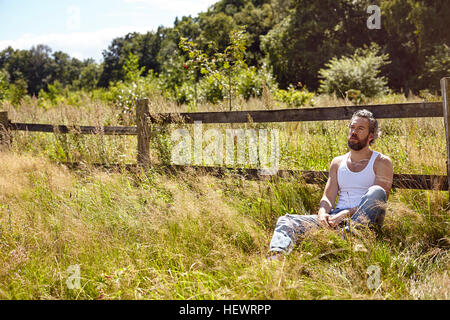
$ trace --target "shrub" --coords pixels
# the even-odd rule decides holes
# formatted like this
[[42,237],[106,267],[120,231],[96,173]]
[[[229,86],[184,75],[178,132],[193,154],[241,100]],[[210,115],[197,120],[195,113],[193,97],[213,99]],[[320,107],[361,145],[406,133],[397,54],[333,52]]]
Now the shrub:
[[320,84],[319,92],[340,94],[343,97],[347,97],[347,92],[351,90],[359,90],[363,96],[372,97],[377,95],[390,93],[387,84],[387,79],[383,76],[379,75],[382,67],[390,63],[388,54],[379,55],[380,47],[373,43],[369,48],[366,47],[357,49],[352,56],[344,56],[338,59],[335,57],[331,59],[329,63],[325,64],[326,68],[319,70]]
[[123,68],[123,72],[125,73],[125,81],[121,81],[110,85],[111,99],[113,102],[121,111],[119,118],[122,124],[130,124],[130,117],[134,112],[135,104],[137,99],[141,99],[149,96],[149,95],[157,90],[157,81],[153,71],[148,72],[146,77],[141,76],[145,69],[144,67],[139,68],[138,59],[134,54],[130,53]]
[[41,89],[38,94],[38,106],[47,110],[48,109],[61,103],[67,103],[66,98],[69,92],[67,87],[63,87],[63,86],[57,79],[53,83],[48,85],[48,91],[44,91],[44,89]]
[[241,70],[238,75],[237,80],[237,88],[238,94],[246,100],[250,99],[252,97],[260,97],[262,94],[262,77],[260,77],[255,67],[249,67],[251,68]]
[[223,83],[224,80],[222,75],[218,73],[213,73],[201,79],[199,83],[200,90],[200,94],[203,99],[208,102],[215,104],[224,99],[225,95]]
[[193,84],[189,82],[184,82],[180,85],[174,85],[174,94],[173,92],[175,102],[178,104],[189,104],[190,102],[195,100],[195,84]]
[[6,71],[2,70],[0,70],[0,102],[2,102],[7,97],[8,83],[8,75]]
[[20,78],[16,80],[11,85],[10,83],[8,92],[9,100],[13,105],[18,106],[23,98],[27,95],[27,87],[28,87],[27,83],[24,79]]
[[427,87],[434,90],[439,90],[439,81],[441,78],[450,76],[450,47],[445,44],[441,44],[434,47],[434,51],[432,55],[426,58],[425,65],[425,70],[424,75],[421,76],[420,79],[425,82],[423,87]]
[[314,104],[314,93],[309,92],[308,90],[304,88],[301,90],[296,90],[291,84],[288,88],[288,90],[280,89],[275,90],[274,95],[274,99],[278,101],[283,102],[292,107],[298,107],[310,105],[313,106]]
[[246,100],[250,99],[252,97],[261,97],[263,94],[263,81],[271,89],[275,89],[277,85],[271,74],[264,65],[260,70],[253,66],[247,68],[243,68],[238,71],[235,77],[237,91],[240,96]]

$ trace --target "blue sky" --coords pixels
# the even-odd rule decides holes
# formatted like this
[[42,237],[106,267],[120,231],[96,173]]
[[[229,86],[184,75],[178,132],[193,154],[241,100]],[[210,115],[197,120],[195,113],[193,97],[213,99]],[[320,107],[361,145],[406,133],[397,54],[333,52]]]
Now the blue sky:
[[197,16],[199,12],[203,12],[219,0],[60,0],[0,0],[0,51],[9,46],[15,49],[30,49],[32,45],[41,43],[49,45],[53,51],[60,50],[80,59],[93,58],[99,63],[102,59],[102,50],[107,49],[113,38],[119,37],[131,32],[138,32],[143,33],[156,30],[158,26],[172,27],[176,17],[189,16]]

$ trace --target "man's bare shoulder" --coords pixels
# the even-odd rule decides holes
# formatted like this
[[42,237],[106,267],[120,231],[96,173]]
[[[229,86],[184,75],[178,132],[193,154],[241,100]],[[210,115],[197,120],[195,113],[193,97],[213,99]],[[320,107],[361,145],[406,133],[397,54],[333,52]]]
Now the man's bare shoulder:
[[338,156],[333,158],[330,165],[330,170],[337,170],[341,163],[344,159],[346,155],[345,153],[344,155]]
[[392,160],[387,156],[381,153],[379,153],[379,154],[375,160],[374,166],[377,167],[379,167],[392,168],[393,166]]
[[332,165],[337,165],[339,166],[344,159],[346,155],[345,153],[344,155],[338,156],[333,158],[331,164]]

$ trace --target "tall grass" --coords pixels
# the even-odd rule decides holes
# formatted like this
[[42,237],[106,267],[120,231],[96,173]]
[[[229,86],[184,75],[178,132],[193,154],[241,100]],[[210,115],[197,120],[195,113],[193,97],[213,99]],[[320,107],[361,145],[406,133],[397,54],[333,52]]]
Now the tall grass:
[[[449,299],[449,216],[446,207],[448,196],[446,192],[418,190],[391,190],[384,227],[380,231],[364,230],[359,234],[350,236],[334,231],[319,230],[306,235],[283,262],[267,263],[265,259],[276,219],[286,213],[313,214],[317,212],[322,186],[305,184],[300,177],[257,181],[244,180],[230,173],[221,178],[189,171],[172,174],[154,168],[144,172],[106,171],[88,165],[93,162],[126,163],[135,161],[135,137],[115,137],[23,133],[15,132],[11,150],[0,154],[0,298],[5,299]],[[392,157],[396,173],[445,174],[445,144],[442,121],[438,119],[380,120],[383,133],[373,148]],[[269,125],[265,127],[280,129],[281,162],[282,168],[327,170],[332,158],[347,151],[345,145],[346,123],[341,121]],[[61,124],[118,125],[117,109],[95,101],[86,101],[86,106],[75,108],[61,106],[44,111],[31,104],[24,104],[17,108],[4,104],[13,121]],[[71,275],[67,268],[80,265],[81,288],[70,289],[66,282]],[[373,290],[367,286],[369,266],[380,267],[380,285]],[[332,96],[317,97],[319,106],[348,104]],[[79,170],[69,170],[59,161],[85,161],[86,167]],[[181,108],[158,102],[158,111],[173,111]],[[249,102],[249,108],[257,109],[261,102],[255,99]],[[400,97],[394,96],[383,101],[404,101]],[[208,111],[212,106],[198,106]]]

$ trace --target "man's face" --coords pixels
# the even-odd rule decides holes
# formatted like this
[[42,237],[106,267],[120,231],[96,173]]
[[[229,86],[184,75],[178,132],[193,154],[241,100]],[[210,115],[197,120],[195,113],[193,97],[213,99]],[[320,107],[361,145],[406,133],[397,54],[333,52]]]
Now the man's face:
[[370,140],[373,139],[373,134],[369,132],[369,120],[365,118],[359,117],[355,117],[351,122],[349,126],[348,143],[349,148],[353,150],[358,151],[362,149],[368,145]]

